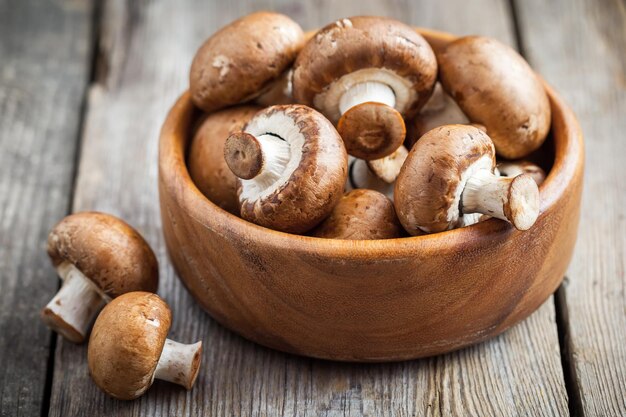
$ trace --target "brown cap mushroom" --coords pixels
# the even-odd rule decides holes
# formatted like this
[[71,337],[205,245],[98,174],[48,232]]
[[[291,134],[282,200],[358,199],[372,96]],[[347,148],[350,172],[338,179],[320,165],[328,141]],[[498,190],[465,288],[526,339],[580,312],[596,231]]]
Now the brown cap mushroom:
[[151,386],[155,378],[179,384],[188,389],[192,387],[197,377],[201,361],[202,342],[186,345],[166,338],[171,324],[171,312],[165,301],[155,294],[146,292],[131,292],[118,297],[105,307],[97,318],[89,341],[88,352],[88,362],[90,374],[97,386],[110,396],[123,400],[131,400],[139,397]]
[[546,177],[545,171],[537,165],[529,161],[521,160],[515,161],[505,161],[497,163],[497,170],[501,176],[510,177],[514,177],[523,174],[528,174],[534,179],[537,185],[541,185],[544,181]]
[[254,98],[266,91],[270,86],[291,64],[304,43],[304,35],[299,25],[285,15],[269,12],[256,12],[241,18],[224,27],[209,38],[196,53],[190,70],[190,87],[192,102],[208,113],[227,106],[237,104]]
[[394,193],[396,210],[401,223],[409,233],[414,234],[419,230],[428,233],[444,231],[462,225],[464,215],[472,213],[481,213],[511,222],[518,230],[527,230],[534,224],[539,212],[539,195],[537,185],[529,175],[521,175],[511,179],[494,175],[495,161],[494,145],[487,134],[477,128],[467,125],[447,125],[430,130],[418,141],[410,152],[397,180]]
[[377,17],[354,17],[339,20],[323,28],[305,45],[294,64],[293,93],[297,101],[317,108],[334,123],[338,123],[338,129],[344,141],[349,154],[362,159],[378,159],[388,155],[400,146],[405,136],[405,128],[402,116],[413,116],[430,97],[436,78],[437,65],[434,53],[428,43],[410,27],[392,19]]
[[328,218],[323,221],[313,232],[313,236],[327,238],[353,240],[367,240],[396,238],[402,236],[402,228],[397,218],[393,204],[387,197],[376,191],[364,189],[356,189],[344,195],[335,207]]
[[239,177],[238,192],[242,218],[257,224],[277,230],[294,233],[302,233],[311,229],[327,216],[341,197],[347,174],[347,156],[342,140],[331,123],[317,111],[302,105],[281,105],[268,108],[258,113],[247,124],[244,132],[232,134],[226,141],[224,157],[232,172]]
[[262,108],[255,106],[239,106],[222,110],[207,116],[194,136],[188,153],[188,165],[190,176],[200,191],[213,202],[229,212],[239,214],[239,206],[237,194],[236,178],[229,169],[224,159],[224,144],[229,134],[242,130],[246,122]]
[[511,159],[523,157],[535,150],[543,143],[550,128],[551,116],[550,103],[541,81],[523,58],[511,48],[493,39],[468,35],[449,44],[438,56],[440,81],[447,93],[451,95],[471,121],[485,126],[499,155]]
[[111,215],[95,212],[80,212],[66,217],[52,229],[49,235],[47,251],[52,262],[63,282],[60,290],[42,311],[41,316],[44,323],[67,339],[75,343],[82,343],[94,318],[104,305],[113,298],[130,291],[156,291],[158,284],[158,263],[153,251],[139,233],[125,222]]

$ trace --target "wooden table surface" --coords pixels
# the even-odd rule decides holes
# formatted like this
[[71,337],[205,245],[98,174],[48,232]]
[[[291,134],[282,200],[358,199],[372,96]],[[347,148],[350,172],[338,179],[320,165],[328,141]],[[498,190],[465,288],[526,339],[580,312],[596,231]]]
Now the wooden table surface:
[[[0,416],[192,416],[423,416],[626,416],[626,308],[625,299],[626,185],[626,5],[623,0],[478,0],[421,0],[316,0],[178,1],[0,0]],[[222,25],[247,12],[269,8],[289,15],[308,30],[342,17],[360,14],[389,15],[411,24],[463,34],[491,35],[519,49],[575,110],[585,134],[587,156],[583,207],[576,253],[561,289],[527,320],[491,341],[443,356],[407,362],[375,365],[343,364],[298,357],[272,351],[245,340],[218,325],[196,305],[176,277],[164,249],[157,195],[157,137],[168,108],[187,86],[191,57],[204,39]],[[120,216],[140,230],[155,250],[160,262],[161,282],[159,293],[173,306],[173,338],[182,342],[205,341],[203,367],[195,388],[189,392],[159,381],[143,398],[129,403],[112,400],[99,391],[88,376],[85,347],[70,344],[50,333],[39,319],[39,312],[58,288],[58,279],[45,254],[45,241],[50,228],[69,211],[99,210]]]

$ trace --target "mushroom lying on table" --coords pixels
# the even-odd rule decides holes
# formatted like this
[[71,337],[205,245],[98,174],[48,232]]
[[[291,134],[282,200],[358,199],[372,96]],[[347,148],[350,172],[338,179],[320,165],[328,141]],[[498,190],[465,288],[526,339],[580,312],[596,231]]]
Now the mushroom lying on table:
[[431,233],[445,231],[462,225],[466,214],[480,213],[511,222],[518,230],[527,230],[535,223],[539,212],[539,192],[536,184],[530,176],[525,174],[511,178],[494,176],[495,160],[494,144],[487,134],[475,127],[467,125],[446,125],[429,131],[413,147],[396,181],[394,199],[397,214],[404,228],[411,234],[422,232]]
[[251,100],[272,89],[273,83],[280,79],[296,57],[304,43],[304,35],[299,25],[285,15],[269,12],[256,12],[241,18],[224,27],[213,35],[200,47],[193,60],[190,72],[190,87],[191,97],[194,104],[207,112],[212,112],[221,108]]
[[239,207],[237,193],[236,178],[229,169],[224,159],[224,144],[229,134],[242,130],[246,122],[262,108],[256,106],[244,105],[228,108],[208,115],[195,134],[190,147],[187,160],[190,175],[198,189],[215,204],[232,213],[239,214]]
[[334,123],[338,123],[338,130],[350,155],[367,160],[378,159],[390,154],[402,144],[406,133],[403,116],[413,116],[426,102],[430,96],[436,79],[437,67],[434,53],[428,43],[410,27],[392,19],[377,17],[354,17],[339,20],[321,29],[303,48],[294,64],[293,93],[297,101],[315,107]]
[[550,128],[551,112],[549,99],[541,81],[523,58],[511,48],[493,39],[475,36],[467,36],[451,42],[438,55],[439,75],[443,88],[455,101],[472,122],[483,125],[492,139],[498,154],[509,159],[521,158],[536,150],[543,143]]
[[355,189],[361,188],[374,190],[383,194],[393,201],[393,191],[395,181],[405,160],[408,155],[408,150],[403,146],[401,146],[391,154],[383,158],[369,161],[355,158],[350,164],[349,169],[349,179],[351,187]]
[[347,175],[347,156],[342,140],[333,126],[323,115],[308,107],[301,105],[281,105],[268,108],[256,114],[247,124],[243,132],[237,132],[228,137],[223,155],[231,171],[238,177],[238,193],[242,218],[252,222],[272,229],[294,233],[303,233],[313,228],[329,214],[342,195]]
[[167,304],[158,295],[145,292],[131,292],[118,297],[105,307],[95,322],[88,346],[88,363],[90,373],[97,386],[109,395],[117,399],[128,400],[138,398],[151,386],[155,378],[179,384],[188,389],[192,387],[197,377],[201,361],[202,342],[191,344],[182,344],[166,338],[171,324],[171,312]]
[[150,247],[138,232],[120,219],[107,214],[95,212],[82,212],[68,216],[55,226],[49,235],[47,251],[51,260],[63,282],[61,289],[42,311],[41,316],[46,325],[74,343],[82,343],[94,318],[108,301],[124,293],[132,291],[156,291],[158,284],[158,266],[156,258]]
[[505,161],[497,163],[497,169],[501,176],[510,177],[514,177],[523,174],[528,174],[534,179],[537,185],[541,185],[544,181],[546,177],[545,171],[537,165],[529,161],[521,160],[515,161]]
[[364,189],[355,189],[343,196],[331,213],[313,232],[313,236],[325,238],[353,240],[365,240],[397,238],[402,236],[402,228],[397,218],[393,204],[387,197],[376,191]]

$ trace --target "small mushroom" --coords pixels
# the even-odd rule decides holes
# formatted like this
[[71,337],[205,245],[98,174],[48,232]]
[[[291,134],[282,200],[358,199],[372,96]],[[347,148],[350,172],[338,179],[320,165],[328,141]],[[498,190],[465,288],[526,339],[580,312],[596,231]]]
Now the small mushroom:
[[283,74],[293,62],[304,43],[304,35],[299,25],[285,15],[269,12],[256,12],[241,18],[224,27],[213,35],[201,46],[193,60],[190,72],[190,87],[192,102],[206,112],[211,112],[227,106],[241,103],[253,99],[270,88],[271,84]]
[[495,150],[492,142],[487,134],[477,128],[467,125],[447,125],[430,130],[418,141],[410,152],[396,182],[394,195],[397,214],[404,228],[412,235],[420,230],[427,233],[440,232],[467,224],[463,219],[466,214],[480,213],[511,222],[518,230],[527,230],[535,223],[539,212],[539,192],[536,184],[530,176],[525,174],[512,178],[501,177],[494,175],[495,161]]
[[505,161],[497,163],[497,170],[499,171],[499,175],[507,177],[514,177],[523,174],[528,174],[534,179],[538,186],[542,184],[546,177],[545,171],[537,165],[529,161],[521,160],[515,161]]
[[313,232],[313,236],[324,238],[355,240],[365,240],[397,238],[402,236],[402,228],[397,218],[393,204],[387,197],[376,191],[364,189],[355,189],[343,196],[331,213]]
[[234,132],[242,130],[246,122],[259,111],[261,107],[245,105],[225,109],[207,116],[195,134],[190,147],[188,157],[188,166],[190,175],[198,189],[213,202],[229,212],[239,214],[239,206],[237,194],[236,178],[229,169],[224,159],[224,146],[227,136]]
[[429,100],[415,117],[407,123],[407,137],[410,141],[409,150],[415,142],[428,131],[436,127],[452,124],[470,124],[469,120],[453,99],[445,93],[440,83],[436,83],[433,93]]
[[97,386],[110,396],[123,400],[131,400],[142,396],[152,384],[155,378],[178,384],[188,389],[192,387],[197,377],[201,362],[202,342],[191,344],[182,344],[166,338],[170,328],[172,318],[170,308],[158,295],[146,292],[131,292],[118,297],[105,307],[95,322],[88,346],[88,364],[90,373]]
[[236,132],[229,136],[226,142],[224,156],[231,171],[238,177],[238,192],[241,216],[248,221],[273,229],[293,233],[303,233],[313,228],[328,215],[341,197],[347,174],[347,156],[342,140],[333,126],[324,116],[309,107],[301,105],[280,105],[270,107],[258,113],[247,124],[243,132]]
[[76,343],[82,343],[85,339],[89,326],[102,307],[112,299],[130,291],[156,291],[158,284],[158,263],[153,251],[139,233],[125,222],[111,215],[95,212],[80,212],[66,217],[52,229],[48,238],[47,253],[63,282],[60,290],[41,312],[42,319],[46,325],[70,341]]
[[449,43],[438,56],[439,76],[444,89],[455,101],[472,122],[483,125],[492,139],[499,155],[509,159],[521,158],[536,150],[543,143],[550,128],[551,116],[550,104],[545,90],[541,81],[528,64],[518,53],[509,47],[493,39],[476,36],[468,36]]
[[336,124],[350,155],[367,160],[378,159],[389,155],[401,145],[405,137],[406,132],[403,116],[411,117],[424,105],[430,96],[436,80],[437,67],[435,55],[428,43],[410,27],[392,19],[377,17],[352,17],[338,20],[322,29],[305,45],[294,64],[293,93],[297,101],[315,107]]

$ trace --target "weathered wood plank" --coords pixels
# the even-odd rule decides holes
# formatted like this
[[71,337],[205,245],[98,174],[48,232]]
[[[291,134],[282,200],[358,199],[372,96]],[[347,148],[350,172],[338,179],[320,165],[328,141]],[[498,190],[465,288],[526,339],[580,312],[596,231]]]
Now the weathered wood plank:
[[168,108],[187,85],[187,72],[194,52],[204,38],[220,26],[249,11],[267,8],[289,13],[306,28],[314,28],[359,9],[359,13],[391,15],[414,24],[464,33],[486,33],[514,45],[512,26],[506,1],[484,0],[470,7],[462,1],[406,3],[373,1],[325,2],[234,3],[189,1],[173,3],[158,1],[147,4],[107,2],[104,13],[103,54],[107,69],[91,92],[74,209],[100,209],[120,215],[138,228],[155,248],[161,263],[161,287],[159,291],[174,308],[173,337],[187,343],[200,338],[205,342],[204,366],[196,386],[190,393],[158,381],[145,397],[130,403],[114,401],[101,394],[89,379],[84,349],[60,341],[57,353],[50,415],[164,415],[327,416],[350,415],[396,416],[429,415],[567,415],[567,404],[560,364],[553,303],[548,302],[528,320],[495,340],[455,353],[431,359],[392,364],[368,365],[334,363],[286,355],[252,344],[214,323],[193,301],[177,279],[167,259],[160,228],[156,182],[157,170],[157,137]]
[[626,188],[622,179],[626,177],[626,166],[622,159],[626,152],[624,134],[626,127],[626,6],[621,0],[584,0],[544,2],[539,0],[518,2],[524,44],[530,61],[556,87],[575,110],[585,135],[587,157],[581,222],[577,246],[563,293],[568,319],[568,348],[579,405],[585,416],[626,416],[626,306],[624,292],[626,285],[625,269],[626,237]]
[[91,2],[58,1],[47,3],[32,1],[15,2],[2,0],[0,4],[0,410],[0,416],[38,415],[42,406],[51,334],[39,319],[39,309],[45,305],[57,289],[58,281],[44,251],[48,230],[68,211],[82,104],[88,80],[91,39]]

